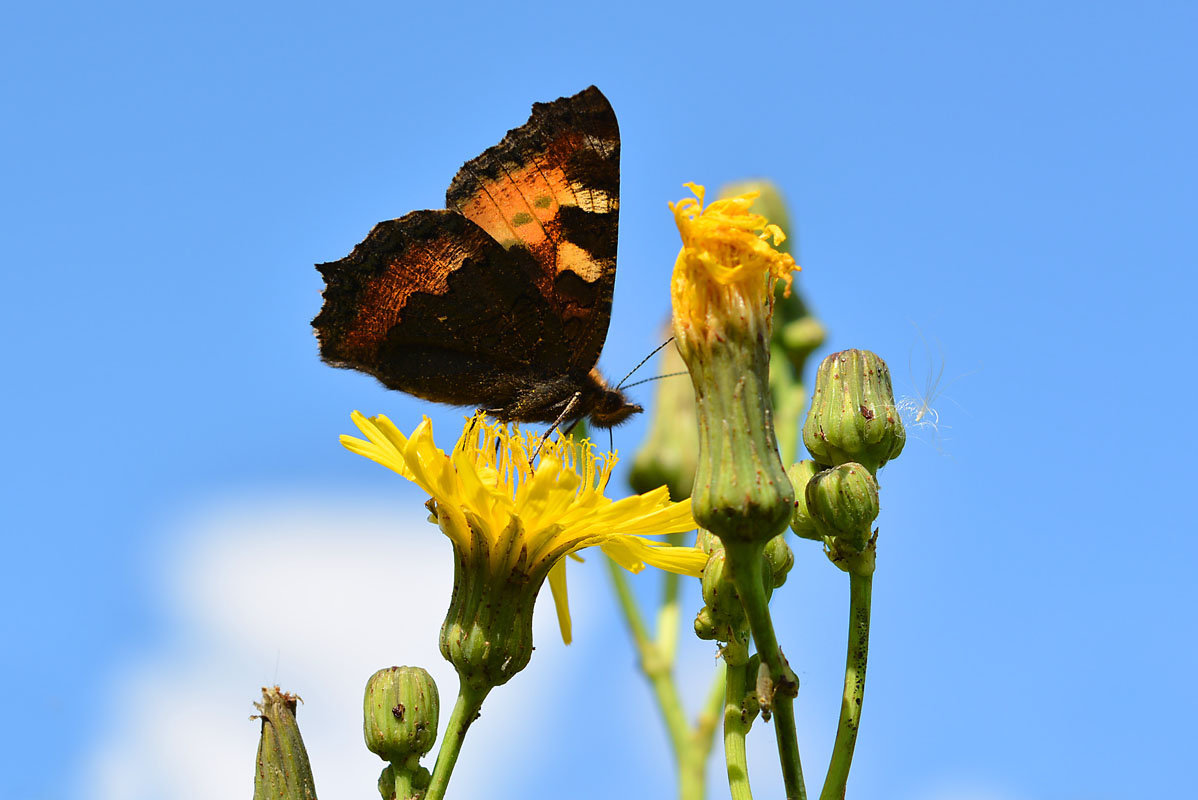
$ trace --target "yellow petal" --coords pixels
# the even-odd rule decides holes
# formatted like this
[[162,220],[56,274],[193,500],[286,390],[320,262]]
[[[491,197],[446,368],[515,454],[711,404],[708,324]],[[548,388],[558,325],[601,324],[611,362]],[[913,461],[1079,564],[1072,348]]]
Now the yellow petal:
[[549,572],[548,579],[556,610],[563,642],[568,645],[572,640],[572,627],[568,604],[566,576],[566,561],[562,559],[556,562]]
[[632,572],[640,572],[646,564],[672,572],[699,577],[708,561],[708,555],[698,548],[671,546],[665,543],[634,537],[614,537],[601,545],[601,549],[621,566]]

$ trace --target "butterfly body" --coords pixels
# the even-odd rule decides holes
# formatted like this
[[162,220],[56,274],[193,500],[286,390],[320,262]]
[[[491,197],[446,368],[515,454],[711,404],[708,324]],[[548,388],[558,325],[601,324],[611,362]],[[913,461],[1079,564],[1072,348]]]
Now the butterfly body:
[[576,95],[533,107],[531,119],[460,170],[447,191],[447,209],[411,212],[402,218],[379,223],[347,258],[317,266],[326,280],[323,309],[313,322],[326,363],[372,374],[385,385],[434,402],[480,407],[500,420],[554,423],[587,417],[599,427],[611,427],[642,409],[606,383],[595,366],[606,336],[615,277],[619,186],[619,135],[614,112],[598,89],[591,87]]

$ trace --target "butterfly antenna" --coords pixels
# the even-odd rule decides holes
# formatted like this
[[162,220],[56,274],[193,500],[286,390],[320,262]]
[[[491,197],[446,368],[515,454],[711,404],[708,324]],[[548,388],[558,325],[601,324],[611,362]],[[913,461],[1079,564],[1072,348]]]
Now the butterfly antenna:
[[620,388],[627,389],[639,385],[667,378],[690,374],[686,370],[660,375],[644,379],[623,386]]
[[624,388],[624,382],[651,358],[668,345],[674,341],[674,337],[672,336],[656,348],[631,370],[619,383],[616,388],[618,390]]

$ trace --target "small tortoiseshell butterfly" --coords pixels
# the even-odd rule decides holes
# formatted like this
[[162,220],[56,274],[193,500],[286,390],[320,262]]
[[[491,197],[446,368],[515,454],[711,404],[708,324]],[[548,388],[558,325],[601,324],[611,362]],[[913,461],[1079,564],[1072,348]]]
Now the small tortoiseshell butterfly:
[[459,170],[446,193],[446,210],[421,210],[378,224],[347,258],[317,266],[327,283],[323,308],[313,322],[326,363],[371,374],[387,386],[433,402],[477,406],[501,421],[568,423],[587,416],[595,426],[611,428],[642,408],[608,385],[595,367],[608,329],[616,271],[620,140],[616,116],[604,95],[593,86],[573,96],[534,106],[529,121]]

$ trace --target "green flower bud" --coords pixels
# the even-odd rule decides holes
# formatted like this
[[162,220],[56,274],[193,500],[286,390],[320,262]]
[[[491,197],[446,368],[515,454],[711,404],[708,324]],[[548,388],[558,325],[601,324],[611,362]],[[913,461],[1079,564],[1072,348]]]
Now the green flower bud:
[[811,316],[802,316],[782,325],[775,334],[775,338],[780,340],[784,350],[791,362],[797,365],[803,365],[810,354],[822,345],[826,338],[826,329],[818,320]]
[[767,566],[765,573],[767,579],[771,581],[771,586],[767,587],[767,596],[771,588],[775,589],[784,585],[787,575],[794,564],[794,555],[785,539],[785,534],[780,534],[767,543],[764,552],[764,556]]
[[[743,665],[748,660],[749,624],[730,571],[727,551],[718,538],[708,533],[706,544],[711,553],[701,579],[702,595],[706,604],[696,617],[694,626],[697,637],[704,640],[714,640],[725,643],[721,648],[721,655],[730,666]],[[793,556],[783,536],[779,535],[767,543],[760,557],[763,563],[762,580],[764,595],[768,598],[774,588],[783,584],[787,573],[793,565]],[[698,545],[704,548],[705,540],[701,529]]]
[[395,794],[395,771],[393,766],[390,764],[382,770],[378,782],[378,789],[382,800],[396,800]]
[[895,404],[889,371],[884,361],[870,351],[846,350],[829,356],[820,364],[813,398],[803,431],[804,443],[815,460],[820,464],[837,465],[853,461],[862,464],[872,473],[902,452],[905,441],[905,432]]
[[388,762],[403,762],[415,754],[417,760],[431,749],[436,742],[439,710],[439,698],[436,685],[429,673],[422,668],[405,666],[380,669],[367,682],[364,700],[364,735],[367,748]]
[[808,509],[805,491],[808,484],[822,468],[812,460],[805,460],[791,465],[787,471],[795,492],[795,502],[790,525],[795,534],[801,538],[822,542],[826,532],[820,526],[819,522],[812,517]]
[[716,624],[738,624],[743,618],[743,611],[732,581],[727,575],[726,551],[720,547],[712,553],[703,572],[701,582],[703,599]]
[[[698,461],[699,444],[694,392],[690,382],[680,376],[661,380],[657,384],[656,399],[646,437],[633,460],[629,475],[629,482],[635,492],[644,493],[663,485],[667,486],[672,500],[679,501],[690,497]],[[669,375],[684,371],[686,367],[675,345],[671,344],[663,350],[659,375]]]
[[871,536],[871,527],[879,512],[878,485],[870,473],[862,464],[848,463],[819,473],[807,484],[805,495],[810,514],[826,528],[828,534],[839,548],[859,553],[865,549]]
[[698,612],[694,624],[696,636],[703,640],[713,640],[723,643],[719,652],[729,665],[741,664],[748,659],[749,627],[741,604],[732,581],[727,575],[726,553],[721,547],[712,554],[704,571],[703,590],[706,605]]
[[718,537],[706,529],[698,528],[695,546],[705,553],[710,554],[716,550],[723,547]]
[[254,800],[315,800],[316,796],[310,764],[295,717],[298,697],[281,691],[278,686],[262,689],[262,702],[254,704],[260,713],[256,717],[262,721],[255,777]]
[[716,638],[717,634],[716,627],[709,608],[705,606],[697,613],[694,623],[694,628],[697,638],[704,640],[712,640]]

